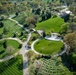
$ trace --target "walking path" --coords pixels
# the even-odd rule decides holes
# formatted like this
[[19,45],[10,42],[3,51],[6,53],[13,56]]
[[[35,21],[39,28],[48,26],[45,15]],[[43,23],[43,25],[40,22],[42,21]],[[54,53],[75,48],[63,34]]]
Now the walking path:
[[[26,41],[24,42],[23,43],[20,39],[16,38],[10,38],[12,37],[1,39],[2,40],[8,39],[15,40],[22,44],[22,48],[19,50],[21,51],[19,51],[13,55],[7,57],[2,59],[0,59],[0,62],[2,62],[10,59],[19,54],[22,54],[23,58],[23,75],[29,75],[28,66],[28,60],[27,55],[25,55],[27,51],[28,53],[28,51],[25,46],[27,46],[27,44],[29,41],[31,37],[31,32],[29,32],[29,30],[25,28],[24,28],[29,34],[28,33],[28,37]],[[18,26],[23,27],[23,25],[19,24],[20,23],[15,20],[11,18],[15,16],[16,15],[13,15],[8,18],[8,19],[16,23]]]
[[10,38],[6,38],[0,39],[0,41],[3,40],[9,39],[18,41],[20,44],[24,44],[23,43],[20,39],[16,38],[8,37]]
[[[31,32],[29,32],[29,30],[25,28],[24,28],[29,34],[28,33],[28,37],[26,41],[24,42],[23,42],[17,38],[13,38],[9,37],[11,38],[5,38],[0,40],[8,39],[15,40],[22,44],[22,48],[19,50],[21,51],[19,51],[13,55],[10,56],[6,58],[0,60],[0,62],[2,62],[10,59],[19,54],[22,54],[23,58],[23,75],[29,75],[28,66],[28,59],[26,53],[27,52],[29,51],[26,49],[27,44],[29,41],[31,37]],[[39,40],[41,39],[38,39],[36,40],[32,43],[31,48],[36,54],[41,54],[37,52],[36,52],[34,48],[34,44]],[[8,18],[8,19],[16,23],[18,26],[23,27],[23,25],[19,24],[19,22],[11,18],[14,16]],[[66,52],[67,46],[66,44],[65,47],[63,51],[64,52],[59,53],[61,54],[54,55],[54,57],[61,55]]]
[[0,62],[3,62],[11,59],[19,54],[19,51],[17,52],[13,55],[6,57],[2,59],[0,59]]
[[[28,60],[26,55],[25,54],[27,51],[25,47],[29,41],[31,37],[31,33],[29,33],[29,30],[25,28],[24,28],[29,34],[28,33],[28,37],[26,41],[24,42],[20,51],[20,55],[21,53],[23,57],[23,75],[29,75],[28,68]],[[19,24],[19,22],[15,20],[10,17],[9,20],[14,21],[16,23],[18,24],[16,25],[20,25],[18,26],[23,27],[23,25]]]
[[[59,39],[58,40],[57,39],[55,40],[55,38],[53,36],[52,39],[49,39],[47,38],[47,40],[52,40],[53,39],[53,40],[55,40],[55,41],[60,41],[63,42],[65,47],[64,47],[64,50],[57,54],[53,55],[53,57],[57,57],[60,56],[66,52],[67,49],[67,45],[61,39],[60,40]],[[41,53],[38,52],[34,49],[34,45],[37,41],[39,41],[40,39],[35,40],[31,45],[31,48],[36,54],[39,54],[42,55]],[[45,39],[46,39],[46,38]],[[54,39],[53,38],[54,38]]]
[[[22,25],[17,21],[13,19],[11,18],[13,17],[9,17],[8,19],[14,22],[19,26],[23,28],[23,25]],[[28,33],[29,31],[27,28],[24,28]]]
[[[41,54],[37,52],[34,48],[34,45],[36,42],[39,41],[40,39],[35,40],[34,42],[31,44],[31,48],[36,54]],[[42,55],[42,54],[41,55]]]
[[26,55],[24,54],[29,51],[27,50],[26,49],[25,47],[29,41],[31,37],[31,33],[29,33],[28,36],[27,41],[24,42],[22,47],[20,51],[20,55],[21,53],[23,57],[23,74],[25,75],[29,75],[28,68],[28,60]]

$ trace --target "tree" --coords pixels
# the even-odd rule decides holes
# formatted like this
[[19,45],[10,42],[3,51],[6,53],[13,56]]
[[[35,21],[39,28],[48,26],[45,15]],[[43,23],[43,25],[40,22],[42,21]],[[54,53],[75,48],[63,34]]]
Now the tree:
[[7,33],[7,29],[5,27],[3,30],[3,34],[6,34]]
[[14,48],[12,46],[8,46],[6,49],[6,51],[9,55],[13,54]]
[[20,36],[24,36],[22,35],[25,33],[21,32]]
[[71,32],[72,32],[76,31],[76,24],[74,23],[70,23],[69,25]]
[[73,51],[72,53],[70,53],[68,58],[69,58],[71,63],[74,64],[76,64],[76,55]]
[[21,45],[20,43],[18,48],[20,49],[22,47],[22,43]]
[[51,12],[47,11],[46,14],[47,19],[51,18]]
[[14,32],[13,37],[16,37],[16,34]]
[[43,31],[42,37],[46,37],[46,33]]
[[42,16],[42,21],[46,20],[46,15],[44,13]]
[[27,19],[26,21],[29,26],[31,26],[31,25],[35,27],[36,27],[37,20],[36,17],[33,16],[28,18]]
[[64,21],[67,22],[70,18],[70,14],[68,14],[64,17]]
[[18,16],[18,12],[16,12],[15,15]]
[[69,48],[68,53],[71,52],[76,51],[76,34],[74,33],[70,33],[66,34],[64,38],[64,42],[67,44],[68,48]]
[[0,39],[4,38],[3,37],[2,33],[1,35],[0,33]]
[[5,18],[5,16],[3,15],[0,16],[0,21],[4,20]]
[[41,9],[39,8],[37,9],[35,14],[41,15],[40,14]]
[[4,48],[7,48],[7,42],[8,41],[4,40],[3,45]]
[[3,22],[0,22],[0,28],[4,26]]
[[68,24],[64,24],[61,26],[60,33],[63,34],[67,33],[68,29],[69,29],[69,25]]

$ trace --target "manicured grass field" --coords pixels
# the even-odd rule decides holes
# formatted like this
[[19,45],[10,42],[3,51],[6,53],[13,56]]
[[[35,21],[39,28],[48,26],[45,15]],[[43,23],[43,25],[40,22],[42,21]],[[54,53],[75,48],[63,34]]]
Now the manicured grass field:
[[[6,32],[7,33],[3,34],[4,39],[6,37],[13,37],[14,33],[16,34],[16,37],[20,38],[22,40],[24,37],[26,40],[26,35],[27,35],[25,30],[24,30],[14,22],[9,20],[4,20],[3,19],[4,27],[0,28],[0,34],[2,34],[5,27],[6,30]],[[20,36],[21,31],[22,32],[25,34],[22,36]]]
[[45,54],[51,54],[49,55],[54,54],[56,54],[54,53],[60,52],[61,48],[63,47],[63,43],[59,41],[51,41],[43,39],[41,40],[36,42],[34,46],[35,50],[40,53]]
[[41,29],[45,31],[47,33],[52,31],[55,32],[59,32],[62,24],[64,24],[64,20],[58,17],[54,18],[51,18],[47,20],[40,23],[37,23],[36,29]]
[[8,61],[0,62],[0,75],[23,75],[23,66],[22,57],[23,56],[20,55],[16,56],[16,57],[9,60]]
[[[12,54],[17,52],[19,49],[20,48],[18,48],[20,44],[18,44],[20,43],[14,40],[6,40],[7,42],[7,46],[8,48],[10,45],[13,49],[13,50]],[[2,41],[0,41],[0,59],[9,55],[7,51],[7,48],[5,49],[3,46],[3,44],[4,40]]]

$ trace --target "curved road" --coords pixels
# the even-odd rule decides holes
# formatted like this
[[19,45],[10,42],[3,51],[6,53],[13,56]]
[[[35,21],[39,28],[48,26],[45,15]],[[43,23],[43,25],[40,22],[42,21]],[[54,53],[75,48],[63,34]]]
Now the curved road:
[[[63,51],[57,54],[53,55],[53,57],[57,57],[60,56],[65,53],[67,49],[67,45],[61,40],[64,44],[64,46],[65,46]],[[34,41],[31,45],[31,49],[37,54],[43,55],[41,53],[37,52],[34,48],[34,44],[41,39],[38,39]]]
[[[10,59],[19,54],[22,54],[23,58],[23,75],[29,75],[28,66],[28,62],[27,55],[25,55],[26,51],[27,53],[28,51],[25,47],[29,41],[31,37],[31,31],[30,34],[28,29],[24,28],[29,34],[28,35],[28,37],[26,41],[24,42],[23,42],[17,38],[10,38],[12,37],[8,38],[0,39],[3,40],[8,39],[15,40],[22,44],[22,48],[19,50],[21,51],[19,51],[13,55],[7,57],[2,59],[0,59],[0,62],[2,62]],[[11,18],[15,16],[16,15],[9,17],[8,19],[16,23],[18,26],[23,27],[23,25],[19,24],[20,23],[15,20]]]
[[[25,47],[29,41],[31,37],[31,31],[30,34],[28,29],[24,28],[29,34],[28,35],[28,37],[26,41],[24,42],[23,43],[22,48],[20,50],[20,54],[22,54],[23,58],[23,75],[29,75],[28,68],[28,60],[26,55],[25,54],[27,51]],[[18,26],[23,27],[23,25],[19,24],[19,22],[13,19],[11,18],[13,17],[9,17],[8,19],[16,23]]]

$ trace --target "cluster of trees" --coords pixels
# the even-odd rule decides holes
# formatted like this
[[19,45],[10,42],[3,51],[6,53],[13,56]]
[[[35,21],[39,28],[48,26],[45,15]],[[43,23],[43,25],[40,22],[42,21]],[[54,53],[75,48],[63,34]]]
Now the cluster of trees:
[[66,52],[68,61],[70,62],[72,69],[72,70],[76,70],[75,66],[76,68],[76,34],[74,33],[69,33],[65,35],[64,40],[67,45],[67,51]]
[[61,27],[60,33],[63,37],[65,44],[66,42],[67,48],[66,55],[64,55],[66,60],[69,62],[71,67],[70,67],[72,71],[76,71],[76,16],[75,18],[76,12],[76,0],[60,0],[61,3],[66,4],[67,4],[70,10],[73,14],[72,15],[68,15],[64,16],[64,20],[66,23],[67,24],[63,24]]
[[[15,1],[11,0],[10,1],[6,0],[0,0],[0,14],[5,14],[9,15],[11,13],[16,12],[20,12],[24,10],[25,10],[25,4],[24,2],[21,6],[21,0],[17,1],[19,0]],[[21,7],[24,6],[23,8]],[[20,2],[20,3],[19,4],[19,2]]]

